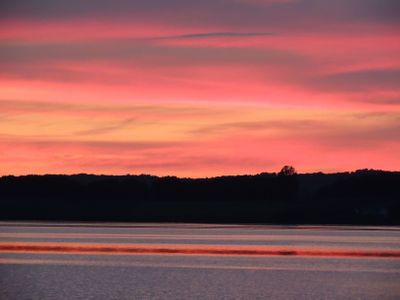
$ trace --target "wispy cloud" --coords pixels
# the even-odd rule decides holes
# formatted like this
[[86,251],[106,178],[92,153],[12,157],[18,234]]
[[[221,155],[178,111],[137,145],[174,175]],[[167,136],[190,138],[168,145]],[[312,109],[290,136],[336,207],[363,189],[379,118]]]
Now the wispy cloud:
[[276,131],[277,130],[298,130],[300,131],[313,129],[317,126],[321,126],[324,122],[319,120],[305,119],[303,120],[267,120],[239,122],[233,122],[216,124],[208,126],[197,128],[190,131],[191,134],[198,135],[205,135],[205,136],[217,134],[219,135],[230,134],[236,134],[234,133],[242,134],[246,132],[256,133],[265,131],[270,130]]
[[202,116],[214,116],[223,115],[231,111],[235,111],[235,108],[231,108],[224,106],[210,106],[198,104],[166,104],[160,103],[154,104],[132,103],[105,103],[101,104],[97,103],[56,102],[31,100],[6,100],[0,98],[0,113],[13,115],[18,114],[37,114],[46,113],[67,114],[71,112],[76,115],[91,113],[101,116],[117,115],[121,116],[125,115],[136,116],[124,119],[129,122],[133,121],[141,116],[148,117],[152,115],[159,116],[169,116],[176,119],[183,118],[190,118]]
[[86,130],[79,131],[74,134],[78,135],[96,135],[103,134],[117,130],[123,128],[132,124],[136,121],[136,118],[129,118],[118,122],[117,123],[101,127],[98,127]]
[[171,36],[166,36],[155,38],[158,39],[196,39],[215,38],[236,37],[236,38],[249,37],[271,36],[275,35],[275,33],[271,32],[209,32],[205,33],[196,33],[179,35]]
[[354,71],[337,73],[315,77],[311,84],[322,89],[337,90],[341,91],[344,90],[359,90],[382,89],[393,89],[400,90],[400,69],[393,68],[387,69],[369,69]]

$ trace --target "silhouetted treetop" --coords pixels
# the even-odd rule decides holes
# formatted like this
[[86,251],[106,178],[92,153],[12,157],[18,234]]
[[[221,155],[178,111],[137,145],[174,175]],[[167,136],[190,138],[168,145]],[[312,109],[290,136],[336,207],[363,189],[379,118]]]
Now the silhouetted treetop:
[[294,167],[293,166],[285,165],[278,174],[278,175],[283,176],[291,176],[297,174],[297,173]]

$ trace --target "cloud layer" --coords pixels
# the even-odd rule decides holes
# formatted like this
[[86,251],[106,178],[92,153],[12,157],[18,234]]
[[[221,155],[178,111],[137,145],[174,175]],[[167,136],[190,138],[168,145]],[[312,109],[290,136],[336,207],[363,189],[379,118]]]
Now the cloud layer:
[[93,172],[98,173],[152,173],[161,175],[208,176],[229,173],[250,173],[279,170],[283,164],[293,164],[301,171],[336,171],[367,167],[400,170],[400,83],[400,6],[398,0],[265,0],[143,1],[69,1],[59,0],[11,1],[5,0],[0,6],[0,174],[55,173]]

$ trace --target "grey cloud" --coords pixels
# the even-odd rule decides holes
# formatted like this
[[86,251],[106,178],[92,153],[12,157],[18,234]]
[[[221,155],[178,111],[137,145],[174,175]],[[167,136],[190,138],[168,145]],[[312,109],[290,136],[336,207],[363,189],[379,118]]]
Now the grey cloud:
[[145,0],[116,0],[112,1],[106,0],[89,1],[73,0],[3,0],[0,7],[0,18],[11,18],[52,19],[84,17],[97,18],[101,17],[117,20],[126,19],[147,20],[184,25],[189,25],[193,24],[200,25],[208,24],[212,25],[251,26],[269,26],[297,28],[299,25],[316,30],[322,27],[335,25],[334,21],[349,22],[360,21],[399,22],[400,8],[400,2],[396,0],[305,0],[290,3],[284,2],[266,6],[257,4],[253,1],[249,2],[232,0],[204,0],[200,1],[192,0],[155,0],[151,1]]
[[125,60],[129,59],[137,64],[177,64],[181,63],[202,64],[209,62],[213,64],[218,63],[252,62],[258,64],[263,61],[278,62],[286,62],[293,63],[294,60],[301,60],[305,58],[298,54],[287,51],[271,49],[244,48],[230,47],[206,47],[172,46],[154,44],[150,42],[126,39],[121,40],[111,40],[91,42],[87,42],[44,44],[6,43],[0,43],[0,62],[6,63],[19,62],[35,62],[57,60],[91,60],[104,59]]
[[234,122],[217,124],[210,126],[203,127],[190,131],[190,133],[195,135],[200,134],[200,135],[217,134],[235,133],[238,131],[244,130],[263,131],[271,129],[290,130],[312,130],[312,129],[322,125],[322,122],[318,121],[310,120],[304,119],[306,120],[268,120],[264,121],[242,122]]
[[344,91],[378,89],[400,89],[400,69],[370,69],[366,70],[337,73],[330,75],[320,76],[312,79],[309,84],[315,87],[323,90]]
[[[374,111],[372,112],[363,112],[352,114],[352,115],[354,118],[363,120],[368,119],[372,119],[387,118],[385,117],[392,118],[394,114],[386,111]],[[400,118],[400,115],[399,116]]]
[[[206,47],[172,46],[160,45],[150,41],[124,40],[111,40],[109,41],[85,42],[66,44],[33,44],[11,43],[0,43],[0,76],[11,78],[38,79],[44,79],[52,81],[93,81],[109,83],[124,83],[131,82],[132,78],[125,75],[132,69],[144,68],[147,70],[158,69],[158,75],[164,76],[166,81],[171,80],[169,68],[173,69],[208,65],[215,66],[246,66],[254,68],[259,68],[265,66],[276,66],[299,67],[307,63],[309,59],[302,55],[290,51],[270,49],[227,47]],[[111,61],[119,67],[122,73],[109,74],[106,67],[102,72],[91,72],[90,68],[75,70],[56,63],[72,61],[76,63],[82,62],[99,61],[97,60]]]
[[400,96],[392,96],[394,97],[386,96],[376,96],[366,95],[361,98],[357,101],[361,102],[377,104],[392,106],[391,105],[395,106],[400,105]]
[[[315,124],[314,129],[308,130],[303,130],[287,132],[289,137],[292,136],[296,139],[299,139],[313,143],[325,148],[332,149],[361,149],[381,147],[384,145],[395,143],[400,144],[400,117],[399,113],[393,113],[388,112],[384,113],[372,113],[356,114],[352,116],[347,116],[354,119],[352,123],[344,122],[343,125],[340,121],[336,122],[327,122],[323,124]],[[371,123],[371,119],[376,121]]]
[[181,35],[169,36],[161,37],[158,39],[188,39],[207,38],[230,37],[247,37],[266,36],[270,36],[275,35],[275,33],[269,32],[208,32],[206,33],[197,33]]
[[213,115],[217,116],[229,112],[229,108],[212,108],[204,106],[188,106],[183,104],[178,106],[158,105],[137,105],[115,104],[104,105],[94,104],[81,104],[73,103],[49,102],[33,100],[29,101],[13,100],[0,99],[0,106],[2,109],[2,113],[14,115],[19,113],[22,114],[28,113],[67,112],[65,113],[72,112],[75,114],[84,113],[82,114],[91,113],[108,115],[112,114],[123,115],[127,115],[130,117],[123,120],[132,121],[145,117],[146,118],[153,115],[175,118],[189,118],[194,116]]
[[40,101],[16,101],[10,100],[0,99],[0,106],[4,112],[10,111],[14,113],[17,112],[46,112],[63,111],[67,111],[71,109],[74,105],[63,103],[46,102]]
[[[308,119],[300,120],[265,121],[224,123],[206,127],[189,132],[195,135],[203,135],[216,134],[226,136],[230,136],[250,131],[254,132],[260,138],[264,137],[264,132],[270,129],[279,130],[279,137],[288,139],[308,141],[309,143],[331,148],[353,148],[374,147],[389,142],[400,143],[400,114],[387,112],[383,113],[356,114],[345,116],[347,120],[354,118],[354,125],[350,126],[345,121],[343,124],[339,121],[325,121]],[[372,119],[382,119],[381,125],[373,127],[367,122]],[[264,139],[269,140],[268,135]]]
[[90,129],[81,131],[74,133],[77,135],[98,135],[114,131],[128,126],[132,124],[136,121],[136,118],[130,118],[123,120],[111,125],[95,128]]
[[[92,160],[86,161],[71,159],[77,162],[73,164],[85,168],[96,168],[113,169],[117,167],[119,169],[123,168],[128,170],[132,173],[136,173],[136,170],[140,170],[138,173],[148,170],[160,169],[172,175],[176,175],[176,170],[187,171],[187,166],[190,165],[193,167],[207,168],[209,170],[214,168],[228,165],[232,167],[238,167],[242,169],[250,168],[270,167],[276,165],[271,159],[267,158],[261,159],[257,157],[246,157],[238,160],[236,156],[206,155],[208,154],[192,156],[184,155],[180,153],[172,152],[166,154],[160,161],[156,162],[152,161],[154,157],[151,155],[144,155],[143,159],[137,160],[130,157],[124,157],[108,159],[94,157]],[[63,162],[72,162],[70,160],[63,158]]]
[[363,149],[369,147],[381,147],[388,143],[400,143],[400,139],[399,135],[400,129],[400,123],[392,124],[375,128],[368,128],[360,129],[346,128],[336,131],[321,132],[319,136],[310,136],[304,138],[312,138],[319,144],[326,147],[345,148],[358,148]]
[[1,135],[2,141],[10,145],[48,149],[58,148],[60,147],[66,150],[73,148],[73,149],[80,148],[84,148],[95,151],[116,152],[122,151],[127,152],[142,150],[144,151],[164,149],[179,147],[190,144],[189,142],[173,141],[169,142],[151,141],[120,141],[122,142],[114,141],[84,141],[62,140],[47,140],[33,139],[28,137],[21,139],[22,138],[15,139],[11,136]]

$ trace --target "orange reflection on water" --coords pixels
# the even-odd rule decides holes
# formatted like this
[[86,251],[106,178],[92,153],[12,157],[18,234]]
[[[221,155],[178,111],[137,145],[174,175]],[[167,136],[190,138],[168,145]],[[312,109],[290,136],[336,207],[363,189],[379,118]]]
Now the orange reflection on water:
[[160,244],[121,244],[79,243],[25,243],[17,242],[15,243],[0,243],[0,252],[48,253],[54,253],[61,254],[65,253],[96,254],[156,254],[163,255],[167,254],[188,255],[211,255],[266,256],[313,256],[336,257],[373,257],[400,258],[400,251],[394,250],[368,249],[370,250],[361,249],[319,248],[260,246],[246,246],[192,245]]

